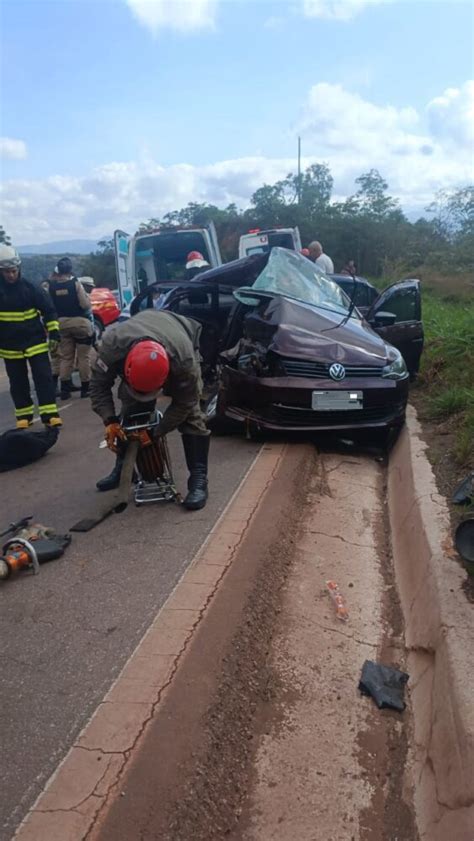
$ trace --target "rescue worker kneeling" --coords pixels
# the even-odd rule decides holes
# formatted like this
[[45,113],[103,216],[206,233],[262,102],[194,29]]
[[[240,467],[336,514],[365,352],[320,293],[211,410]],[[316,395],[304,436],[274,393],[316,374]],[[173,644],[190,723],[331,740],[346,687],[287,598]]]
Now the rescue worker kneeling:
[[208,468],[209,434],[200,404],[202,385],[199,349],[201,326],[195,321],[173,313],[153,310],[147,310],[126,321],[113,325],[105,332],[92,368],[90,395],[93,410],[103,419],[106,427],[106,440],[110,449],[116,452],[116,464],[110,475],[96,483],[99,491],[107,491],[119,486],[123,459],[122,432],[113,399],[112,388],[117,377],[121,378],[118,394],[122,404],[121,413],[123,418],[138,413],[153,411],[159,391],[172,398],[158,428],[158,434],[164,435],[177,428],[181,432],[187,466],[189,471],[188,492],[183,504],[192,511],[205,507],[208,495]]

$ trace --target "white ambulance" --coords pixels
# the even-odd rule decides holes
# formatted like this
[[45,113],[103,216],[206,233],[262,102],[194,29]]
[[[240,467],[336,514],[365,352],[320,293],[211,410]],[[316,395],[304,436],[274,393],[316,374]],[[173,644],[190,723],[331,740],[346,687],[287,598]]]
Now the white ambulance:
[[239,258],[261,253],[268,253],[275,246],[297,251],[301,250],[301,241],[298,227],[292,228],[275,228],[266,230],[254,229],[241,236],[239,242]]
[[114,236],[116,269],[120,302],[122,309],[128,308],[133,298],[147,286],[157,282],[186,280],[186,257],[192,251],[199,251],[212,268],[222,264],[215,226],[212,222],[204,227],[160,227],[148,232],[130,235],[120,230],[115,231]]

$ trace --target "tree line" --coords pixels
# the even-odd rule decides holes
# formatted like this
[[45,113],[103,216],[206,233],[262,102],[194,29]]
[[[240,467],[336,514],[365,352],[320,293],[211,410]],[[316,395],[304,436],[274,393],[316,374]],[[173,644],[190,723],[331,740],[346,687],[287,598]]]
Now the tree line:
[[[434,269],[443,273],[468,272],[474,270],[474,186],[470,185],[453,191],[439,191],[425,211],[425,215],[413,222],[408,219],[396,198],[389,195],[387,182],[375,168],[355,179],[355,193],[342,201],[333,201],[333,178],[327,163],[310,165],[300,176],[291,173],[273,184],[264,184],[253,193],[248,209],[242,210],[232,203],[223,209],[211,204],[191,202],[184,208],[167,213],[161,219],[154,217],[140,225],[137,232],[145,233],[159,226],[205,225],[212,221],[216,228],[223,261],[237,258],[239,237],[250,229],[299,226],[303,247],[316,238],[333,260],[337,271],[350,259],[354,260],[359,274],[371,277],[403,275],[420,272],[421,268]],[[75,272],[94,277],[97,285],[115,288],[115,268],[112,240],[102,240],[93,254],[75,258]],[[36,272],[40,266],[33,262],[44,255],[27,258]]]

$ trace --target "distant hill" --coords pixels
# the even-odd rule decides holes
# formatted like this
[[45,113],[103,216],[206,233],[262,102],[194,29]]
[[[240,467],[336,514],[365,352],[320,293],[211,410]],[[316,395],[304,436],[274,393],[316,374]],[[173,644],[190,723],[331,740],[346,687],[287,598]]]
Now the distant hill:
[[[62,253],[55,254],[53,253],[37,254],[28,254],[20,252],[22,260],[22,272],[23,276],[32,281],[38,283],[51,275]],[[88,272],[83,271],[83,266],[89,259],[88,254],[74,254],[70,252],[68,256],[70,256],[72,262],[74,275],[80,276]]]
[[39,245],[30,245],[18,246],[18,250],[20,254],[42,255],[81,254],[89,254],[97,249],[97,241],[81,239],[69,240],[44,243]]

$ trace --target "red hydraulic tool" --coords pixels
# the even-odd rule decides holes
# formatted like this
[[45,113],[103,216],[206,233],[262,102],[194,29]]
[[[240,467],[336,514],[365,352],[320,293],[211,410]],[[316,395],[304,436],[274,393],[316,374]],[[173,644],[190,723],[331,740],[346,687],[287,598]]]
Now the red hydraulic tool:
[[10,525],[7,529],[0,533],[0,537],[12,535],[3,546],[2,552],[0,556],[0,581],[8,578],[14,573],[27,571],[37,574],[41,563],[59,558],[71,541],[71,535],[58,535],[51,529],[38,524],[30,524],[31,516]]

